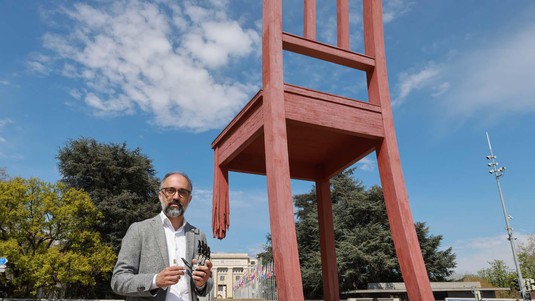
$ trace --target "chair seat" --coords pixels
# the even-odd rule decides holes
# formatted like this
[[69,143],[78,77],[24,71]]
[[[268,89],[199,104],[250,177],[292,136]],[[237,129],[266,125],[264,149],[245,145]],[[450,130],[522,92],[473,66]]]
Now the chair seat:
[[[378,142],[384,137],[384,133],[380,107],[369,103],[292,85],[284,84],[284,94],[290,174],[293,179],[309,180],[313,181],[319,178],[331,177],[342,171],[373,151]],[[225,167],[230,171],[266,175],[264,131],[263,130],[263,97],[261,89],[212,143],[212,148],[219,148],[218,164]]]

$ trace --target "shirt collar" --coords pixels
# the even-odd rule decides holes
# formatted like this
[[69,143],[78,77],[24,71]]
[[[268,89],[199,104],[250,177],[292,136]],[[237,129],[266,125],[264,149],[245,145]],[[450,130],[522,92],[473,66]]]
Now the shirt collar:
[[162,210],[159,214],[163,225],[169,227],[174,231],[177,232],[184,232],[184,226],[185,226],[187,222],[184,216],[183,220],[183,224],[175,231],[170,220],[165,214]]

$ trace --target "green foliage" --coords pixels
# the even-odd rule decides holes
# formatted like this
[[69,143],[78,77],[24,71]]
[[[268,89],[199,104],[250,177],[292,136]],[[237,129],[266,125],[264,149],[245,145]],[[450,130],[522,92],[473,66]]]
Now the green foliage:
[[481,270],[477,272],[478,276],[486,280],[496,287],[509,287],[513,279],[517,277],[516,272],[511,269],[507,266],[503,260],[494,260],[490,262],[489,261],[490,267]]
[[87,194],[80,190],[69,188],[64,183],[49,184],[33,178],[28,180],[16,178],[0,183],[0,254],[9,258],[8,267],[11,277],[2,277],[3,284],[10,288],[11,297],[24,297],[37,296],[39,291],[41,297],[68,297],[69,285],[94,285],[95,277],[104,275],[112,270],[116,257],[112,248],[102,243],[99,233],[93,230],[95,226],[102,218],[102,214],[97,210]]
[[264,250],[264,251],[257,254],[257,258],[265,263],[269,262],[273,262],[272,243],[272,239],[271,234],[268,233],[266,236],[266,244],[263,246]]
[[[376,186],[366,190],[362,183],[352,178],[353,170],[349,170],[331,179],[331,191],[337,259],[339,275],[340,291],[366,288],[367,284],[371,282],[390,282],[403,281],[392,238],[384,200],[381,188]],[[296,209],[296,228],[305,297],[310,299],[321,298],[323,293],[321,269],[321,260],[319,243],[318,212],[315,188],[308,193],[294,196],[294,201]],[[416,229],[429,276],[432,281],[441,281],[450,276],[455,266],[455,256],[450,248],[443,250],[439,250],[442,236],[434,236],[429,234],[429,228],[423,223],[416,223]]]
[[429,233],[429,227],[427,227],[425,223],[419,222],[415,222],[416,230],[421,249],[428,273],[429,277],[432,281],[444,281],[452,274],[452,269],[456,266],[454,261],[456,255],[452,253],[452,249],[451,247],[445,250],[439,251],[441,242],[443,238],[442,234],[434,236]]
[[507,266],[503,260],[495,260],[488,262],[491,267],[480,270],[476,274],[481,278],[489,282],[492,286],[497,287],[510,287],[512,290],[508,292],[498,292],[497,297],[504,298],[513,298],[518,296],[518,293],[514,289],[513,283],[513,279],[517,278],[517,273],[513,270]]
[[[498,292],[497,297],[504,298],[517,298],[519,294],[514,287],[513,279],[518,278],[517,271],[507,266],[503,260],[494,260],[489,263],[490,267],[481,270],[476,273],[481,278],[489,282],[493,287],[510,287],[512,291],[506,292]],[[527,243],[519,245],[518,257],[523,279],[530,278],[535,279],[535,235],[533,234],[528,237]]]
[[535,279],[535,234],[533,234],[528,237],[527,243],[519,246],[519,252],[518,256],[521,268],[522,274],[524,278],[530,278]]
[[57,157],[59,170],[63,177],[62,181],[71,187],[82,189],[88,192],[93,202],[104,215],[103,222],[98,225],[98,230],[106,242],[112,245],[115,251],[119,250],[120,242],[129,226],[134,222],[142,220],[155,215],[159,210],[159,202],[157,198],[158,185],[159,181],[155,176],[155,172],[151,161],[146,155],[142,154],[140,149],[129,150],[125,144],[104,144],[89,138],[82,138],[75,140],[69,140],[65,146],[60,149]]
[[[155,175],[151,160],[137,148],[133,150],[128,149],[125,143],[119,144],[105,144],[89,138],[82,138],[75,140],[69,140],[64,147],[60,149],[57,156],[59,170],[62,175],[62,181],[69,186],[87,191],[92,201],[103,215],[102,222],[95,226],[106,244],[111,245],[114,251],[118,252],[122,240],[129,226],[133,223],[156,215],[160,209],[160,204],[157,198],[157,194],[159,182]],[[78,294],[86,294],[90,293],[92,298],[112,298],[116,297],[111,291],[107,277],[99,277],[95,286],[89,287],[80,286],[71,289]]]

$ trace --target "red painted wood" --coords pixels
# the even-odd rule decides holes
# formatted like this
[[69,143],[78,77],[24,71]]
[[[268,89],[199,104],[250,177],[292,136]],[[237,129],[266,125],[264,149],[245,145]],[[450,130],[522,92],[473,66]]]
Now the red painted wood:
[[214,140],[211,145],[213,149],[218,145],[222,144],[224,139],[228,138],[237,127],[246,120],[251,113],[252,115],[251,111],[255,111],[257,107],[261,106],[262,100],[261,102],[262,96],[262,90],[259,90],[255,95],[233,119],[218,136]]
[[[367,103],[331,94],[316,91],[292,85],[285,85],[285,106],[287,121],[294,120],[307,122],[313,125],[321,125],[332,128],[328,131],[338,130],[347,134],[374,138],[383,137],[380,119],[380,107]],[[230,170],[250,173],[265,174],[265,167],[259,168],[265,163],[264,144],[258,145],[252,153],[246,150],[251,144],[255,144],[258,139],[263,140],[263,118],[262,107],[263,99],[262,91],[260,91],[214,141],[212,147],[218,147],[218,165],[228,165]],[[304,133],[298,128],[297,133],[292,139],[305,146],[297,150],[295,155],[290,160],[292,168],[292,178],[315,180],[317,175],[324,175],[312,171],[313,169],[302,164],[295,168],[294,160],[304,157],[302,151],[312,150],[317,151],[314,145],[338,145],[338,142],[325,140],[333,137],[332,132],[326,132],[324,137],[317,131]],[[308,163],[314,165],[323,164],[322,160],[332,157],[338,158],[341,156],[325,154]],[[330,166],[329,170],[342,170],[349,165],[340,162],[341,166]],[[309,111],[302,109],[305,107],[311,107]],[[364,141],[358,143],[369,145]],[[341,144],[339,149],[345,149]],[[322,103],[330,110],[325,109]],[[355,158],[361,159],[357,154]],[[362,120],[368,120],[365,124]],[[293,127],[289,127],[290,132]],[[260,159],[254,158],[260,156]]]
[[328,93],[317,91],[310,89],[294,85],[287,84],[286,83],[284,87],[285,91],[285,99],[291,94],[299,95],[303,97],[310,98],[316,98],[326,102],[329,102],[349,107],[357,108],[374,112],[381,112],[381,108],[379,106],[365,102],[357,100]]
[[[343,133],[335,132],[328,128],[287,120],[288,146],[291,179],[309,180],[314,181],[319,178],[332,177],[345,169],[374,150],[378,140],[369,139]],[[265,151],[264,137],[260,136],[226,166],[231,171],[265,175]]]
[[314,0],[304,0],[304,37],[311,40],[316,40],[316,1]]
[[349,11],[348,0],[337,0],[337,21],[338,29],[337,33],[338,41],[338,47],[344,49],[349,50],[349,35],[350,37],[349,30]]
[[374,144],[368,140],[361,141],[361,143],[354,143],[350,144],[348,143],[338,149],[336,156],[331,157],[327,160],[323,166],[322,176],[326,177],[331,178],[342,172],[375,150]]
[[328,127],[333,130],[337,130],[351,132],[368,137],[383,137],[382,127],[381,129],[382,122],[381,113],[358,109],[342,106],[312,98],[305,99],[294,94],[287,94],[285,103],[286,109],[286,116],[288,119]]
[[304,300],[295,229],[290,179],[289,163],[284,105],[282,42],[282,5],[281,0],[264,0],[263,3],[262,56],[263,104],[266,169],[273,254],[277,279],[278,299],[283,300],[293,300],[300,301]]
[[428,276],[417,237],[405,187],[398,150],[388,88],[388,79],[386,69],[386,59],[384,45],[381,1],[375,0],[364,0],[364,21],[365,53],[376,58],[376,67],[374,71],[368,73],[368,86],[370,103],[378,104],[382,107],[385,138],[377,147],[378,164],[387,211],[397,255],[410,301],[428,301],[434,299]]
[[[382,126],[379,106],[335,95],[286,84],[284,87],[285,109],[288,138],[288,143],[291,178],[315,181],[319,177],[324,177],[343,170],[370,152],[377,142],[376,140],[383,137]],[[229,170],[234,171],[265,175],[265,147],[263,133],[263,95],[261,90],[217,138],[212,144],[213,149],[218,148],[218,164],[226,166]]]
[[[215,153],[213,228],[215,235],[224,237],[229,226],[228,181],[228,171],[235,171],[267,175],[271,233],[273,240],[273,251],[277,276],[279,300],[303,300],[303,296],[293,213],[290,178],[315,181],[317,185],[321,248],[326,300],[338,300],[336,266],[332,233],[332,216],[328,183],[331,178],[376,149],[380,174],[396,250],[410,300],[433,301],[432,293],[415,231],[404,182],[395,134],[388,87],[380,0],[364,0],[364,27],[365,55],[349,51],[348,0],[338,0],[339,47],[322,44],[310,39],[316,32],[311,26],[316,3],[312,0],[305,1],[305,37],[300,37],[282,32],[282,0],[263,0],[263,87],[212,143]],[[367,72],[369,103],[283,83],[282,49]]]
[[329,301],[339,301],[339,286],[337,260],[335,245],[331,195],[330,192],[330,183],[329,179],[321,179],[316,182],[316,188],[318,215],[320,244],[322,263],[322,274],[324,295],[322,300]]
[[220,164],[226,164],[236,156],[262,133],[262,129],[264,118],[262,109],[260,105],[252,107],[248,114],[244,116],[244,118],[239,120],[236,124],[226,136],[220,138],[224,141],[219,141],[218,143],[220,150],[218,162]]
[[[233,161],[231,166],[229,166],[229,170],[234,172],[249,173],[251,174],[266,175],[266,162],[264,156],[257,156],[249,154],[242,154],[237,159]],[[315,166],[306,162],[299,162],[294,160],[290,160],[290,174],[292,179],[296,179],[303,180],[313,181],[321,174],[319,169]]]
[[215,238],[221,239],[225,237],[230,225],[229,216],[229,200],[228,177],[228,172],[218,164],[218,148],[215,149],[214,171],[213,194],[212,224],[213,236]]
[[220,205],[219,197],[220,199],[219,192],[219,177],[218,179],[219,165],[217,164],[218,152],[218,148],[214,148],[214,177],[213,181],[212,212],[212,225],[213,237],[219,237],[220,239],[219,234],[221,230],[219,216],[220,210],[219,203]]
[[314,41],[307,40],[297,36],[287,33],[283,33],[283,49],[289,51],[323,60],[359,70],[366,71],[372,71],[375,64],[374,59],[371,57],[344,49],[337,48],[333,46]]

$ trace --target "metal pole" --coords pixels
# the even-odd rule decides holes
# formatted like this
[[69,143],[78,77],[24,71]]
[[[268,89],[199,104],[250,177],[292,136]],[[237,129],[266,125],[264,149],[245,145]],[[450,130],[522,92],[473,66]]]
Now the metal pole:
[[492,151],[491,144],[488,132],[486,132],[487,139],[490,152],[490,155],[486,157],[492,162],[487,165],[492,168],[488,173],[494,174],[496,179],[498,189],[501,202],[505,219],[506,226],[506,230],[508,234],[508,239],[510,243],[513,255],[513,257],[518,277],[518,281],[521,295],[523,300],[529,300],[526,295],[526,291],[522,274],[517,257],[515,245],[515,239],[513,235],[513,231],[509,224],[509,220],[511,217],[507,213],[502,191],[499,178],[504,174],[505,167],[497,168],[498,164],[496,161],[496,156],[494,156]]

